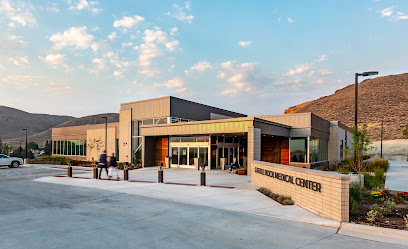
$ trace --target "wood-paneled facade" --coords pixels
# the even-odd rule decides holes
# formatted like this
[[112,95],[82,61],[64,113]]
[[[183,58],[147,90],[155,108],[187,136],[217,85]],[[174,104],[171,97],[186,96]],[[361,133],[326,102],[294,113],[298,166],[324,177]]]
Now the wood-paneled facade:
[[281,164],[288,165],[289,163],[289,138],[287,137],[273,136],[267,136],[263,135],[261,139],[261,161],[262,161]]

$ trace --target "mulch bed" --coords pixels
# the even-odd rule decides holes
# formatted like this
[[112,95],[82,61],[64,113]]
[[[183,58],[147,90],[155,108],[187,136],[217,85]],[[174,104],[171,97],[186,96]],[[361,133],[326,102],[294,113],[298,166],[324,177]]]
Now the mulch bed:
[[380,227],[396,229],[404,230],[408,230],[405,224],[404,216],[408,214],[408,202],[406,201],[400,204],[396,204],[392,209],[391,215],[384,212],[381,216],[377,217],[375,221],[371,224],[367,219],[367,213],[371,210],[371,206],[375,204],[380,206],[384,206],[384,202],[377,199],[372,199],[369,195],[364,197],[360,203],[359,207],[357,209],[354,213],[350,213],[350,222],[353,222],[359,224],[371,225]]

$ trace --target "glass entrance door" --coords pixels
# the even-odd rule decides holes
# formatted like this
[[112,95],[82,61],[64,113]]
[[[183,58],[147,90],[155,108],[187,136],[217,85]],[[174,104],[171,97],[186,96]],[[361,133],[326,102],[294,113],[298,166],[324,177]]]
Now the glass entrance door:
[[179,165],[184,166],[188,165],[187,164],[187,147],[180,147],[180,152],[179,159],[180,157],[179,161]]
[[190,147],[188,148],[189,150],[189,164],[190,166],[194,166],[194,158],[198,158],[198,148],[196,147]]

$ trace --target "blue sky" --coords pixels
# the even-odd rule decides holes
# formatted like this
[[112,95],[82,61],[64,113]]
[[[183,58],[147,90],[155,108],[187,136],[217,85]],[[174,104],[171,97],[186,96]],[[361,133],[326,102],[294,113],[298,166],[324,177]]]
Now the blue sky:
[[375,1],[371,0],[351,1],[179,1],[95,1],[77,0],[55,1],[18,1],[0,0],[0,104],[32,112],[81,116],[106,112],[118,112],[121,103],[149,98],[171,95],[251,115],[270,114],[280,114],[288,107],[331,94],[336,90],[353,83],[355,72],[378,70],[381,76],[407,72],[408,45],[408,1]]

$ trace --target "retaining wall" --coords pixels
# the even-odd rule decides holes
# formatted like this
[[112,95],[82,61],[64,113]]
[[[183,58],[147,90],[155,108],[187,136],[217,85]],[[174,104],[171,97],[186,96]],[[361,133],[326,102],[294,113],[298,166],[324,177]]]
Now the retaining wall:
[[296,203],[324,217],[343,222],[349,222],[349,181],[351,177],[334,172],[328,172],[302,168],[271,163],[259,161],[253,161],[251,164],[251,182],[260,187],[265,187],[276,193],[291,196]]

